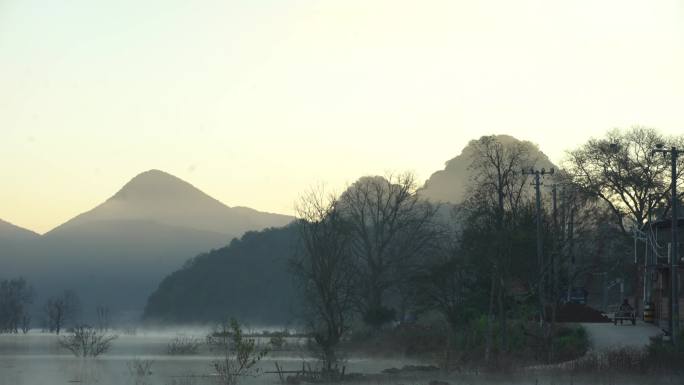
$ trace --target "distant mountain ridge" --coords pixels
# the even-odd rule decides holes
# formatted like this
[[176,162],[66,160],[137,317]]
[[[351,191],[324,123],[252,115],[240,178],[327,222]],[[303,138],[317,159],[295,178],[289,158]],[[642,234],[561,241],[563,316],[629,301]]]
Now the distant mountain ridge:
[[117,193],[101,204],[91,210],[79,215],[45,234],[49,236],[86,224],[100,221],[135,220],[151,221],[166,225],[185,227],[197,230],[239,236],[245,232],[273,226],[284,226],[294,218],[286,215],[266,213],[244,207],[230,207],[213,198],[187,182],[160,170],[149,170],[136,176],[123,186]]
[[[165,275],[183,266],[186,261],[199,254],[228,244],[248,231],[285,226],[295,218],[285,215],[266,213],[244,207],[229,207],[181,179],[160,170],[149,170],[134,177],[106,201],[92,209],[79,215],[41,236],[6,223],[0,223],[0,262],[2,277],[25,276],[36,289],[36,306],[41,306],[46,298],[67,289],[74,289],[82,300],[86,322],[96,306],[108,306],[114,318],[121,320],[137,318],[141,313],[147,297]],[[4,233],[22,241],[9,242],[1,238]]]
[[0,219],[0,239],[11,240],[20,240],[18,241],[34,239],[40,236],[40,235],[32,231],[15,225],[4,220]]

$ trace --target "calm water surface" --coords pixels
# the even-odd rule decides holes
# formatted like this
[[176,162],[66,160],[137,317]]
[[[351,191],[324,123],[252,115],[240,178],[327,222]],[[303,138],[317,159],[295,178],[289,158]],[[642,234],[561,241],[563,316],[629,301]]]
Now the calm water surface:
[[[96,359],[79,359],[59,348],[57,336],[35,332],[24,335],[0,335],[0,385],[88,384],[107,385],[201,385],[218,383],[213,375],[212,361],[219,358],[206,349],[194,356],[171,356],[166,354],[167,344],[179,334],[171,333],[139,333],[135,335],[121,335],[113,343],[111,351]],[[510,384],[549,385],[608,384],[612,385],[651,384],[684,384],[684,379],[666,376],[646,376],[635,378],[616,375],[584,377],[575,377],[539,373],[519,374],[514,376],[456,375],[431,373],[410,375],[375,377],[365,381],[358,381],[354,384],[377,385],[381,384],[426,385],[433,380],[447,381],[451,384],[494,385]],[[275,360],[288,371],[301,368],[303,362],[315,364],[304,351],[290,350],[272,352],[257,365],[264,371],[273,371]],[[419,363],[411,360],[351,358],[346,361],[347,371],[371,375],[380,373],[383,369]],[[134,376],[128,368],[135,359],[152,361],[151,375],[143,377]],[[279,384],[278,377],[272,374],[264,374],[258,377],[244,377],[240,385]],[[207,333],[197,332],[196,337],[201,338]]]

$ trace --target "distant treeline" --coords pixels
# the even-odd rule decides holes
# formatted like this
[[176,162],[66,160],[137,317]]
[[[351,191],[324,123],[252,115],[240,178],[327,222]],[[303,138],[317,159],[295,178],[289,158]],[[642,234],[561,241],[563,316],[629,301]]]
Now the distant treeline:
[[[62,330],[82,324],[81,318],[82,314],[81,302],[77,294],[71,290],[66,290],[60,294],[51,296],[37,309],[34,306],[35,291],[33,287],[26,279],[20,277],[0,281],[0,333],[28,333],[30,329],[38,327],[47,332],[59,334]],[[109,310],[106,306],[98,306],[96,310],[95,325],[99,330],[105,330],[110,327]]]

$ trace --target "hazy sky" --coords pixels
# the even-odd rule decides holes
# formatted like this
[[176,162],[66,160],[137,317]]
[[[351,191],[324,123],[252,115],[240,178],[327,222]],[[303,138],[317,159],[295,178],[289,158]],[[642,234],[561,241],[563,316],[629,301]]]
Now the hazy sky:
[[361,175],[410,170],[423,180],[457,154],[469,140],[484,134],[506,133],[535,142],[556,162],[569,149],[610,128],[639,124],[657,127],[666,133],[684,133],[684,1],[575,1],[467,1],[329,0],[325,1],[31,0],[0,0],[0,218],[42,233],[105,200],[137,173],[157,167],[184,179],[227,204],[289,214],[300,192],[321,182],[339,190]]

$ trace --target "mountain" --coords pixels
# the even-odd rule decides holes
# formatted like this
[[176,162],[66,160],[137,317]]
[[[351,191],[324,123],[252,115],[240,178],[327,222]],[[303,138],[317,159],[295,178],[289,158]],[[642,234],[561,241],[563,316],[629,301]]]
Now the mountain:
[[37,237],[10,251],[0,247],[0,261],[5,276],[24,276],[35,286],[37,295],[36,304],[41,306],[47,297],[67,289],[75,290],[81,298],[86,322],[93,314],[96,306],[108,306],[114,318],[121,320],[137,318],[141,314],[147,298],[164,276],[181,267],[187,260],[200,253],[224,246],[247,231],[283,226],[292,221],[292,217],[261,212],[245,207],[229,207],[175,176],[155,169],[137,175],[110,198],[93,209],[81,214],[41,236]]
[[[441,202],[455,204],[461,203],[465,198],[469,187],[474,176],[474,172],[471,167],[477,151],[475,146],[476,140],[472,140],[462,151],[461,154],[450,160],[445,163],[445,169],[437,171],[431,175],[419,192],[424,197],[436,202]],[[495,135],[496,140],[506,146],[510,146],[516,144],[520,144],[528,150],[532,158],[536,160],[534,167],[550,169],[555,167],[545,154],[541,152],[538,146],[528,141],[522,141],[508,135]]]
[[92,210],[81,214],[47,233],[46,236],[53,236],[60,233],[72,231],[76,228],[96,222],[111,221],[147,221],[171,226],[191,228],[197,230],[238,236],[247,231],[273,226],[283,226],[292,221],[292,217],[284,215],[260,212],[246,207],[229,207],[201,191],[190,184],[174,176],[159,170],[149,170],[136,176],[112,197]]
[[38,239],[40,235],[29,230],[17,226],[5,221],[0,220],[0,267],[0,280],[8,278],[13,269],[14,269],[24,253],[26,248]]
[[39,234],[12,224],[8,222],[4,221],[0,219],[0,240],[7,241],[24,241],[33,239],[37,238]]
[[262,325],[284,325],[293,320],[296,308],[295,300],[298,296],[289,273],[288,262],[293,254],[297,237],[297,225],[293,223],[285,227],[268,229],[258,232],[248,232],[239,239],[234,239],[229,246],[200,255],[190,261],[182,268],[165,277],[147,301],[143,318],[149,323],[175,324],[185,324],[214,322],[233,317]]

